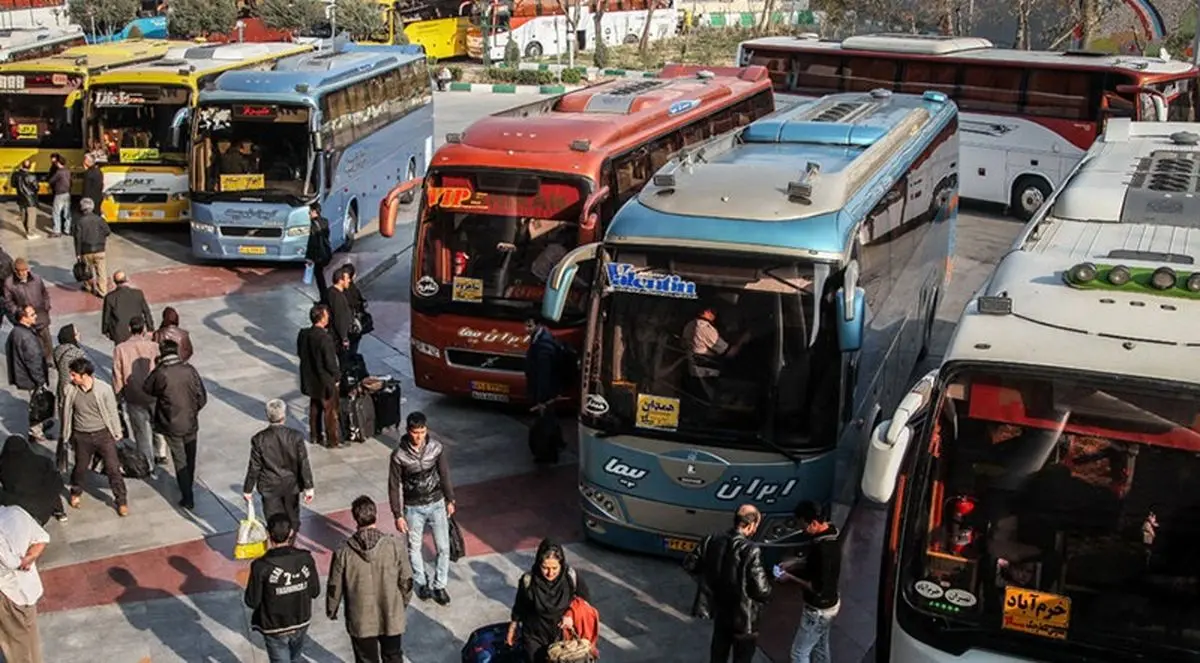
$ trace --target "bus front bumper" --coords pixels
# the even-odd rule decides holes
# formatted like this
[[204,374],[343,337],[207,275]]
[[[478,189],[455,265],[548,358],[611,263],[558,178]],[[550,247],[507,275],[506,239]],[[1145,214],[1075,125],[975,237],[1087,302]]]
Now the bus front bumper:
[[100,212],[104,219],[110,223],[185,223],[191,219],[190,201],[186,199],[171,200],[165,203],[121,203],[109,198],[102,200]]
[[303,262],[308,240],[307,234],[299,235],[289,235],[286,229],[279,229],[281,236],[271,237],[244,236],[238,237],[223,236],[219,230],[211,224],[192,222],[190,231],[191,237],[192,255],[198,258],[212,260],[246,260],[288,262]]

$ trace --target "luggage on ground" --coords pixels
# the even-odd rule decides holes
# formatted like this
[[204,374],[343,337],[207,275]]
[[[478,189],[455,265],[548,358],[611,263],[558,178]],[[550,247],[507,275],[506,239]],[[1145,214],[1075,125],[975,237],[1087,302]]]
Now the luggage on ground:
[[341,399],[340,408],[340,415],[343,437],[344,441],[364,442],[375,435],[375,416],[373,400],[360,390],[356,390],[349,395]]
[[238,530],[234,554],[235,559],[243,560],[248,559],[255,559],[266,554],[268,534],[265,525],[255,517],[254,500],[249,500],[247,508],[247,517],[240,522]]
[[341,368],[342,372],[341,383],[341,392],[343,396],[349,395],[351,392],[359,387],[361,382],[369,376],[367,369],[365,360],[362,355],[357,353],[352,355],[347,356],[344,364]]
[[137,448],[136,443],[131,440],[122,440],[117,443],[117,454],[120,462],[123,475],[129,478],[145,479],[151,476],[151,467],[149,461]]
[[537,418],[530,430],[528,445],[536,463],[558,463],[559,450],[564,446],[561,427],[555,414],[547,407]]
[[374,434],[382,433],[385,429],[400,426],[401,422],[401,388],[398,380],[388,379],[381,381],[380,388],[371,392],[371,397],[374,406],[375,422]]
[[92,280],[95,276],[91,267],[81,256],[75,263],[72,269],[72,273],[75,280],[80,283]]
[[524,658],[519,650],[509,647],[505,641],[509,624],[505,622],[481,627],[470,634],[462,650],[462,663],[524,663]]

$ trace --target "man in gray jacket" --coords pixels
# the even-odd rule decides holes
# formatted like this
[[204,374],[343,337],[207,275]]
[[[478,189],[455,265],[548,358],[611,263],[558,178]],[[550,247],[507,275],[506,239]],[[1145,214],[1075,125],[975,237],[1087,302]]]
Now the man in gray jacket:
[[75,464],[70,483],[70,506],[79,508],[90,461],[94,455],[101,455],[119,516],[128,516],[126,488],[121,472],[121,465],[117,451],[117,441],[121,435],[121,423],[116,397],[111,387],[94,376],[94,367],[90,360],[82,357],[71,362],[69,368],[71,383],[64,394],[62,436],[75,447]]
[[356,533],[340,546],[333,556],[328,579],[326,611],[328,617],[335,621],[344,598],[347,630],[350,637],[356,663],[403,663],[402,637],[406,627],[405,611],[411,599],[413,580],[412,571],[404,544],[397,539],[381,532],[376,528],[377,510],[375,502],[367,496],[360,496],[353,501],[351,511],[357,527]]

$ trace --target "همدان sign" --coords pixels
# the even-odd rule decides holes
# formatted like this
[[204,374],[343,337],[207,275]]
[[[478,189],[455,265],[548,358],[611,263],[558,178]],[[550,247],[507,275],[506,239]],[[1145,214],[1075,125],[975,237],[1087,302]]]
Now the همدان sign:
[[697,299],[696,284],[677,275],[641,271],[632,264],[620,263],[610,263],[606,265],[608,282],[612,291],[687,299]]
[[263,174],[240,174],[236,175],[220,175],[220,189],[224,192],[232,192],[254,190],[261,190],[265,188],[265,179]]

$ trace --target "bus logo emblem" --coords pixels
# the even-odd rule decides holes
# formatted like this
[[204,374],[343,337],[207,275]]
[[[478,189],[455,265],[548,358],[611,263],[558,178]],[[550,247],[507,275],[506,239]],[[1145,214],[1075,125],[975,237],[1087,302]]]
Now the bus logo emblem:
[[416,284],[415,293],[422,297],[430,297],[436,295],[439,289],[439,286],[435,279],[427,275],[420,278]]
[[668,110],[668,115],[671,116],[677,115],[693,109],[700,105],[700,100],[683,100],[673,103]]
[[625,463],[618,457],[612,456],[608,461],[603,469],[605,473],[615,476],[620,484],[628,488],[633,488],[636,484],[635,482],[645,477],[649,472],[644,469],[633,467]]

